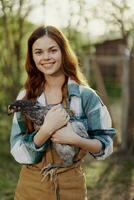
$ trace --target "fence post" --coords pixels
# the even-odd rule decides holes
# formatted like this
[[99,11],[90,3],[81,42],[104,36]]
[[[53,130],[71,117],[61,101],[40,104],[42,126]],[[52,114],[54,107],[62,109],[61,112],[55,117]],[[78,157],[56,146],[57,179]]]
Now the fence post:
[[121,132],[122,133],[121,136],[121,150],[126,150],[127,146],[127,128],[128,114],[129,98],[129,57],[127,56],[126,55],[122,61],[123,67],[122,87],[122,121],[121,119],[122,123]]

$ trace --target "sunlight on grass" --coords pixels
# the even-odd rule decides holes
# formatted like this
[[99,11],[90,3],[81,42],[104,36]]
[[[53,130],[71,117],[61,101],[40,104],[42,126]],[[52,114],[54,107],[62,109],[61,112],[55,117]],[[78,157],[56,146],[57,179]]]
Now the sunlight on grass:
[[118,200],[132,200],[134,197],[134,160],[129,156],[124,156],[126,157],[120,156],[111,156],[110,158],[103,161],[95,161],[91,162],[87,168],[86,166],[86,177],[88,193],[88,200],[111,200],[115,199]]
[[95,162],[97,161],[93,162],[88,166],[90,167],[86,167],[86,180],[88,190],[89,188],[91,189],[95,187],[97,185],[101,175],[105,170],[107,166],[107,165],[106,161],[105,163],[101,161],[97,162]]

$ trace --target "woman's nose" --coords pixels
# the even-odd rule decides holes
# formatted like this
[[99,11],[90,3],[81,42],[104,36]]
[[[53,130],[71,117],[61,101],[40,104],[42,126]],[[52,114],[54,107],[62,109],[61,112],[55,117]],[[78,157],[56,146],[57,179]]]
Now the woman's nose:
[[48,52],[44,52],[43,55],[43,59],[47,60],[50,59],[50,54]]

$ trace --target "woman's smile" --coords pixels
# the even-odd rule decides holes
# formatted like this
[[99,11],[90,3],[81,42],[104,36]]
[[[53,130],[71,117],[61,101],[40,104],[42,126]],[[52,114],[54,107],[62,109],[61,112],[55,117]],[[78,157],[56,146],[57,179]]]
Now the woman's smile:
[[55,63],[56,62],[50,62],[48,63],[41,63],[42,66],[46,68],[52,67]]

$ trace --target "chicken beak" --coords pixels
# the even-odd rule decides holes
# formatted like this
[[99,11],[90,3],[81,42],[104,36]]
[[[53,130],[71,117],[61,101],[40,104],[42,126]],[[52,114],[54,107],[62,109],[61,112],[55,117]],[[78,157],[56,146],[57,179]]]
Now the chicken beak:
[[8,112],[7,110],[8,115],[12,115],[10,114],[14,113],[14,109],[11,109],[9,104],[8,108]]

